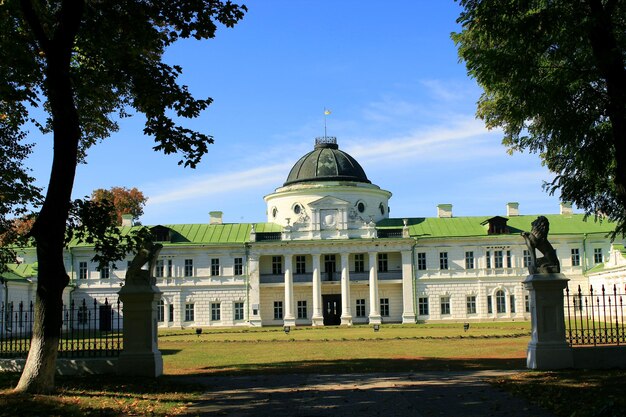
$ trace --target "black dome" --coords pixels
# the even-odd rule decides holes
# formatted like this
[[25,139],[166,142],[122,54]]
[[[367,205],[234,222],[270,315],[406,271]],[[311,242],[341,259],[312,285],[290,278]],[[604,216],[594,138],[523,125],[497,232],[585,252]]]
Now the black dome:
[[367,178],[363,169],[357,161],[350,155],[338,149],[335,137],[325,137],[323,138],[317,138],[314,150],[300,158],[292,168],[284,185],[285,186],[297,183],[316,181],[346,181],[371,183]]

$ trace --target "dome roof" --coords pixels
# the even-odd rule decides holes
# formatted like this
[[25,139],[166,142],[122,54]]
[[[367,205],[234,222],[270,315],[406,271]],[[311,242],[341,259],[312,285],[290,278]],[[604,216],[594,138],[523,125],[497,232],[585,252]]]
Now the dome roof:
[[314,150],[308,153],[298,160],[291,170],[284,185],[285,186],[297,183],[316,181],[346,181],[370,183],[361,165],[350,155],[338,149],[335,137],[324,137],[322,138],[316,138],[316,142]]

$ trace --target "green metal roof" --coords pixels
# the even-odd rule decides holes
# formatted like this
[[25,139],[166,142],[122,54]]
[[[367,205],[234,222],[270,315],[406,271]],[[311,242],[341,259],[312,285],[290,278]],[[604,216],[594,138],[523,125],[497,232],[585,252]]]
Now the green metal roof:
[[12,263],[7,265],[8,271],[0,274],[3,278],[9,281],[24,281],[28,278],[33,277],[37,275],[37,264],[28,264],[22,263],[18,264]]
[[[427,238],[473,237],[488,236],[492,238],[499,235],[487,235],[488,225],[481,225],[494,216],[477,216],[473,217],[427,218],[408,218],[409,233],[412,237]],[[614,230],[616,224],[606,221],[596,221],[591,216],[585,220],[584,214],[574,214],[572,215],[545,215],[550,224],[549,235],[578,234],[592,234],[596,233],[607,234]],[[531,230],[531,223],[536,219],[538,215],[509,216],[507,224],[510,233],[499,236],[512,235]],[[398,229],[403,227],[403,219],[384,219],[377,224],[378,229]]]

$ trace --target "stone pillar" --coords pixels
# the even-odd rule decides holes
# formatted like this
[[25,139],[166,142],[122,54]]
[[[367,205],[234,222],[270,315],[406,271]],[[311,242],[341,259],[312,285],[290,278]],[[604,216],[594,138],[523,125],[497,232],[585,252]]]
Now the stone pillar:
[[119,290],[119,297],[123,304],[123,320],[124,324],[123,337],[124,348],[118,359],[118,373],[123,375],[157,377],[163,374],[163,364],[162,357],[157,345],[157,304],[162,294],[155,285],[138,286],[127,283]]
[[416,317],[414,307],[413,275],[411,251],[401,251],[402,267],[402,282],[403,306],[402,323],[416,323]]
[[341,265],[341,292],[342,304],[341,325],[352,325],[350,287],[349,264],[349,253],[340,253]]
[[293,266],[292,255],[287,253],[284,257],[285,261],[284,282],[285,297],[284,312],[284,326],[295,326],[294,305],[293,275],[292,270]]
[[531,319],[531,340],[528,346],[527,355],[527,367],[531,369],[544,370],[569,368],[573,366],[573,352],[566,342],[565,337],[564,304],[563,290],[567,285],[568,280],[562,273],[530,274],[524,282],[525,287],[530,293]]
[[380,324],[382,320],[379,309],[378,275],[377,272],[377,252],[368,252],[369,270],[369,324]]
[[322,303],[320,267],[321,259],[320,261],[321,255],[319,254],[312,254],[313,273],[312,278],[312,289],[313,305],[312,326],[323,326],[323,320]]
[[259,256],[255,254],[253,255],[249,255],[248,260],[248,272],[247,270],[248,277],[249,293],[250,295],[248,309],[248,320],[251,326],[262,326],[262,323],[260,309],[260,294],[261,290],[260,285]]

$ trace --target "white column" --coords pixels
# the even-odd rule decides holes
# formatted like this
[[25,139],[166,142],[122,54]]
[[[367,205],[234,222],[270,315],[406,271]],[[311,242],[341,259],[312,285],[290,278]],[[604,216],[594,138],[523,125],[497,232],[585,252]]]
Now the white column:
[[164,298],[162,298],[164,302],[164,316],[163,314],[164,323],[165,327],[169,327],[170,320],[174,318],[170,318],[170,301]]
[[260,307],[260,294],[261,290],[260,285],[259,256],[255,254],[253,255],[249,255],[247,262],[248,262],[248,270],[247,270],[249,290],[248,317],[249,325],[256,326],[262,326]]
[[416,317],[414,307],[413,277],[413,273],[411,251],[401,251],[402,265],[402,282],[403,306],[402,323],[416,323]]
[[378,286],[377,263],[377,252],[368,252],[369,262],[369,308],[369,324],[380,324],[382,320],[379,310],[379,297]]
[[340,253],[341,265],[341,292],[342,304],[341,325],[352,325],[350,289],[349,262],[349,253]]
[[284,326],[295,326],[295,319],[293,305],[294,307],[293,277],[292,268],[293,268],[292,255],[287,253],[284,257],[285,261],[285,265],[284,278],[285,283],[284,318]]
[[322,298],[321,289],[320,262],[321,254],[312,254],[313,274],[312,279],[313,307],[312,326],[323,326]]

